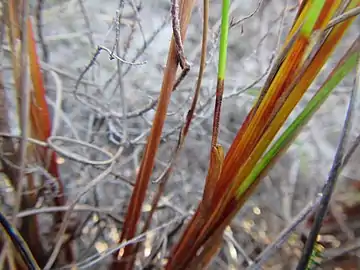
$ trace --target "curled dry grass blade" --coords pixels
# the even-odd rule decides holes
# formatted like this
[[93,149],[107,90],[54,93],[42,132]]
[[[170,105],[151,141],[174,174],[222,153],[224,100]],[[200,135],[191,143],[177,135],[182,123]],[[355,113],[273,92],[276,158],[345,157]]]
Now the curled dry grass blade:
[[[218,249],[223,232],[258,184],[261,178],[286,148],[291,141],[291,137],[296,135],[309,118],[332,90],[346,74],[354,68],[353,54],[358,52],[357,41],[353,46],[338,67],[330,76],[325,84],[306,108],[296,124],[289,127],[279,143],[275,152],[273,148],[262,158],[264,154],[292,111],[316,77],[355,18],[349,18],[331,28],[327,27],[331,18],[358,6],[360,1],[349,1],[345,7],[342,1],[320,1],[304,1],[286,41],[283,48],[285,52],[270,74],[270,78],[265,85],[259,98],[240,129],[226,156],[222,166],[215,166],[211,161],[207,180],[212,182],[216,179],[215,192],[212,198],[210,211],[203,212],[200,205],[170,257],[167,269],[179,268],[184,269],[188,267],[196,268],[206,266]],[[217,137],[216,122],[216,117],[214,117],[214,136]],[[207,181],[205,188],[203,200],[207,197]],[[215,116],[220,110],[215,106]],[[223,1],[224,7],[227,1]],[[214,170],[217,167],[221,169]]]
[[[39,63],[31,18],[27,16],[22,15],[18,8],[29,4],[25,1],[15,1],[9,0],[4,8],[7,12],[5,18],[6,25],[8,32],[8,40],[11,50],[11,59],[14,83],[16,91],[18,114],[20,119],[22,136],[23,138],[32,137],[45,142],[50,135],[51,131],[51,121],[50,116],[45,98],[46,94]],[[10,181],[20,196],[18,202],[21,211],[35,206],[37,199],[36,187],[33,178],[31,174],[24,175],[24,169],[27,165],[27,162],[37,162],[46,168],[49,173],[57,180],[58,193],[54,198],[54,204],[57,206],[65,205],[65,200],[63,196],[63,188],[62,183],[59,178],[55,154],[49,150],[42,147],[29,144],[23,139],[26,150],[26,156],[22,158],[20,152],[13,146],[11,140],[6,140],[5,144],[7,152],[11,153],[9,161],[23,169],[14,168],[2,159],[4,171]],[[42,245],[40,238],[39,226],[36,215],[23,218],[20,232],[27,243],[35,258],[40,266],[45,265],[47,260],[47,256]],[[64,247],[65,259],[64,263],[70,262],[74,259],[70,243]],[[62,217],[62,213],[54,213],[54,220],[55,224],[61,221]],[[27,189],[25,193],[21,192],[22,186],[21,182],[23,178],[27,181]],[[28,76],[31,82],[27,84],[22,83]],[[2,117],[8,121],[9,117]],[[24,166],[20,165],[22,159]],[[24,97],[28,95],[28,100]],[[15,216],[18,211],[14,211]],[[6,103],[5,98],[2,102]],[[22,62],[23,58],[27,60]],[[43,181],[47,181],[44,177]],[[21,184],[20,188],[17,187]]]
[[[120,243],[131,239],[135,236],[138,222],[140,217],[141,208],[144,201],[147,188],[153,168],[155,160],[155,156],[158,148],[167,110],[171,95],[175,82],[176,72],[178,68],[178,58],[174,38],[171,41],[169,50],[167,63],[163,78],[158,105],[151,130],[137,177],[135,186],[131,197],[122,232],[120,239]],[[125,249],[121,249],[119,253],[114,255],[114,261],[112,265],[112,269],[132,269],[134,262],[134,257],[129,260],[129,256],[135,256],[135,244],[125,246]],[[180,29],[181,39],[185,40],[186,33],[195,0],[187,0],[181,1],[180,8]]]

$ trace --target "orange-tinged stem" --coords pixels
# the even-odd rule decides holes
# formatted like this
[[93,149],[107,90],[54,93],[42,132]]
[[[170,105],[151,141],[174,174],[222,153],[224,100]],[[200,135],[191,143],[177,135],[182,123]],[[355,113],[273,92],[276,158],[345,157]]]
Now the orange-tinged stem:
[[[33,85],[34,89],[33,94],[33,99],[31,103],[31,115],[32,131],[36,138],[40,140],[46,141],[51,134],[51,124],[50,115],[47,103],[45,99],[46,93],[40,68],[39,57],[38,59],[36,44],[31,20],[29,18],[27,23],[28,29],[29,50],[30,62],[30,71]],[[55,152],[44,151],[43,149],[38,149],[39,154],[40,153],[42,160],[46,165],[49,152],[50,156],[50,161],[48,169],[49,173],[56,178],[60,177],[59,176],[58,171],[58,167],[56,161],[56,156]],[[56,196],[56,205],[65,205],[65,199],[63,195],[63,189],[61,183],[60,185],[59,196]],[[62,215],[58,213],[59,219]]]
[[[28,42],[28,49],[30,68],[30,72],[33,86],[32,97],[30,107],[31,132],[35,138],[44,141],[46,141],[51,134],[51,121],[48,106],[45,98],[46,94],[43,78],[41,71],[40,66],[31,18],[28,18],[27,24]],[[54,199],[55,205],[60,206],[65,205],[66,201],[64,195],[63,186],[59,178],[58,167],[56,160],[57,157],[55,152],[50,149],[45,149],[38,147],[35,148],[37,154],[39,155],[44,166],[47,167],[48,172],[58,181],[58,192]],[[70,241],[65,246],[65,254],[67,262],[72,262],[74,258]],[[56,212],[54,215],[54,219],[55,223],[59,223],[62,221],[64,212]]]
[[339,40],[340,40],[351,23],[353,19],[345,22],[344,24],[336,26],[327,39],[305,72],[300,80],[295,86],[283,107],[280,110],[273,121],[271,126],[267,131],[252,153],[248,158],[247,162],[242,166],[238,173],[236,182],[234,181],[233,187],[230,193],[234,192],[242,181],[251,170],[268,146],[291,112],[317,75],[335,47]]
[[[347,21],[345,25],[340,25],[336,27],[322,47],[309,67],[303,77],[301,81],[297,86],[299,90],[295,89],[289,97],[287,103],[288,105],[284,105],[283,109],[277,114],[277,118],[273,121],[279,123],[275,126],[281,126],[278,121],[284,121],[300,98],[299,95],[300,89],[303,93],[308,88],[316,76],[334,48],[338,40],[340,40],[348,26],[350,25],[351,21]],[[204,227],[204,228],[200,235],[210,235],[212,228],[218,227],[217,221],[223,221],[228,214],[232,212],[235,214],[242,204],[240,202],[245,200],[250,191],[247,191],[237,203],[231,199],[226,203],[227,206],[222,210],[222,214],[220,215],[218,210],[214,211],[213,217],[209,219],[210,224]],[[243,176],[246,176],[254,165],[256,160],[261,156],[260,152],[256,149],[266,149],[264,145],[268,144],[270,137],[275,135],[275,127],[266,133],[269,134],[273,134],[270,136],[266,134],[254,151],[255,156],[250,156],[247,163],[243,166],[244,170],[240,171],[240,175],[238,175],[238,182],[242,182]],[[233,190],[228,192],[233,195],[235,190]],[[251,189],[255,188],[256,184],[250,188]],[[199,239],[203,239],[207,237],[199,237]]]
[[[314,57],[311,62],[301,61],[309,44],[309,37],[301,36],[297,40],[280,68],[263,100],[258,108],[253,108],[246,119],[225,159],[223,169],[213,199],[213,210],[202,229],[194,234],[188,231],[182,242],[182,246],[174,253],[175,257],[183,259],[182,267],[186,267],[190,261],[190,254],[194,254],[204,245],[210,241],[210,246],[215,245],[215,240],[210,238],[215,234],[221,233],[254,189],[259,180],[249,187],[240,199],[233,196],[236,192],[236,188],[251,171],[289,115],[317,75],[351,22],[349,19],[345,24],[336,26]],[[315,22],[314,29],[324,29],[332,16],[335,9],[324,7],[319,16],[321,22]],[[216,249],[210,250],[204,248],[204,253],[197,263],[206,263]],[[338,7],[340,1],[327,1],[327,4],[331,2]],[[306,69],[299,65],[303,64],[309,65]],[[301,69],[303,73],[301,77],[297,74]],[[200,205],[195,217],[199,215]],[[186,245],[183,241],[190,241]],[[287,90],[288,94],[282,96]],[[224,172],[227,165],[228,171]],[[230,185],[232,190],[227,190]]]
[[278,98],[282,93],[295,75],[298,68],[297,59],[301,58],[308,40],[300,36],[297,42],[295,42],[293,49],[290,51],[289,55],[280,68],[278,74],[275,78],[258,109],[255,113],[248,127],[244,132],[240,141],[234,141],[231,146],[225,158],[224,165],[220,178],[226,178],[219,182],[223,184],[219,188],[218,192],[221,194],[228,188],[231,183],[231,179],[233,179],[239,167],[246,159],[246,158],[251,152],[260,138],[267,124],[267,121]]
[[[140,217],[141,209],[142,204],[145,198],[146,191],[155,161],[155,155],[158,148],[169,102],[174,83],[178,65],[177,52],[174,39],[172,39],[170,46],[166,68],[164,74],[164,78],[158,104],[157,110],[155,114],[153,125],[148,140],[144,155],[137,178],[135,187],[132,194],[121,237],[120,242],[134,237],[136,232],[137,225]],[[181,1],[180,16],[181,38],[184,39],[195,0]],[[116,255],[112,268],[113,269],[131,269],[135,260],[131,258],[130,262],[119,262]],[[123,257],[125,258],[132,255],[135,247],[134,245],[128,245],[124,251]]]
[[199,205],[198,209],[196,213],[188,226],[192,229],[187,230],[183,235],[183,239],[178,246],[174,249],[175,251],[172,257],[171,262],[168,263],[168,268],[171,265],[178,265],[185,262],[187,257],[191,254],[190,249],[194,249],[194,246],[191,246],[193,241],[187,241],[185,236],[190,235],[194,238],[198,234],[205,223],[207,218],[211,213],[211,201],[213,196],[216,192],[215,188],[220,174],[224,157],[223,148],[219,145],[212,147],[211,151],[209,167],[204,189],[203,198]]
[[46,140],[50,136],[51,130],[50,114],[49,113],[48,106],[45,99],[46,94],[42,76],[36,48],[36,43],[34,37],[33,27],[32,26],[31,19],[29,18],[27,23],[28,31],[29,50],[30,62],[30,70],[33,86],[34,87],[33,96],[31,107],[31,117],[34,131],[38,140]]

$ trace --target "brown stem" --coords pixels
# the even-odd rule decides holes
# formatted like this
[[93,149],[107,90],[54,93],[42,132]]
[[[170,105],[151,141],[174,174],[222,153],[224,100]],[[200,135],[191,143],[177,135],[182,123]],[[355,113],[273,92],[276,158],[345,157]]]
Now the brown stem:
[[171,5],[171,12],[172,22],[173,36],[175,43],[177,52],[177,56],[179,60],[180,67],[182,68],[182,71],[179,77],[176,81],[174,85],[174,90],[173,88],[174,91],[186,76],[190,70],[190,65],[185,56],[183,42],[182,43],[180,24],[179,4],[179,0],[172,0]]
[[[147,144],[134,189],[130,200],[122,234],[120,238],[120,242],[131,239],[135,236],[138,222],[140,218],[141,208],[145,198],[147,188],[154,165],[155,161],[155,156],[160,142],[162,130],[166,116],[167,110],[174,84],[178,63],[178,58],[175,41],[173,37],[170,46],[167,64],[164,73],[164,77],[159,99],[159,101],[150,135]],[[184,38],[186,33],[187,28],[195,0],[188,0],[186,1],[182,1],[180,21],[180,33],[182,38]],[[132,269],[135,261],[135,256],[127,261],[123,261],[119,260],[117,254],[114,254],[114,261],[110,269]],[[123,251],[122,258],[128,258],[134,254],[135,249],[135,245],[127,245]]]

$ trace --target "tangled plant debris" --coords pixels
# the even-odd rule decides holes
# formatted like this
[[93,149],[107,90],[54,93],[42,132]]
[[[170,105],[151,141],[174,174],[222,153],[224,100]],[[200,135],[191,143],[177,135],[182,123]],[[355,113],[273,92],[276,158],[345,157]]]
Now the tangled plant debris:
[[0,268],[13,269],[95,268],[110,269],[278,269],[304,269],[340,267],[346,269],[357,269],[359,189],[358,151],[359,138],[357,93],[360,75],[358,33],[360,5],[359,0],[273,1],[139,0],[100,1],[94,0],[38,1],[9,0],[1,3],[0,135],[1,139],[0,195],[1,203]]

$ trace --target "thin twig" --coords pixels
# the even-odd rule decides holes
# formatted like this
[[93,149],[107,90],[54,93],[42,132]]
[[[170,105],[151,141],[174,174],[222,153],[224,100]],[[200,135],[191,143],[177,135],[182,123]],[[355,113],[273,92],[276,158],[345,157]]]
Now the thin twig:
[[254,16],[259,10],[263,2],[263,0],[259,0],[256,7],[254,11],[242,18],[236,21],[233,19],[231,20],[230,25],[231,28],[234,27],[243,22],[246,20],[247,20]]
[[238,250],[241,255],[245,260],[248,265],[251,265],[253,262],[251,258],[246,254],[246,252],[240,245],[236,240],[233,235],[227,232],[225,232],[224,235],[224,237],[228,238],[232,243],[237,250]]
[[185,56],[183,43],[181,38],[180,29],[179,0],[171,0],[171,9],[172,23],[173,35],[177,51],[177,53],[179,60],[180,67],[182,68],[182,71],[179,77],[176,81],[173,88],[174,91],[186,76],[190,70],[190,65],[187,60]]
[[91,189],[100,183],[106,176],[110,174],[117,158],[122,154],[123,147],[119,147],[117,153],[113,156],[112,161],[108,168],[105,170],[94,179],[87,184],[85,188],[81,191],[69,205],[69,207],[64,216],[58,233],[56,237],[56,243],[44,268],[45,270],[50,269],[53,265],[60,251],[62,244],[63,244],[62,239],[67,227],[70,216],[78,201]]
[[27,152],[28,128],[29,123],[30,99],[29,77],[28,64],[28,44],[27,40],[28,40],[27,34],[28,34],[27,28],[29,9],[29,4],[26,0],[22,2],[21,27],[22,31],[21,38],[22,41],[21,45],[20,64],[20,81],[19,85],[20,87],[19,92],[21,102],[20,107],[20,123],[21,133],[19,163],[20,170],[18,175],[15,202],[13,211],[12,222],[15,228],[16,227],[17,215],[19,211],[21,203],[22,195],[22,191],[24,183],[25,172]]
[[[37,208],[31,209],[27,209],[23,211],[19,212],[17,216],[20,218],[26,217],[32,215],[36,215],[49,213],[60,212],[65,212],[69,210],[69,206],[53,206],[49,207],[42,207],[38,209]],[[112,207],[104,207],[98,208],[100,207],[94,207],[90,205],[82,204],[77,204],[72,211],[84,211],[97,212],[100,214],[102,213],[110,216],[119,221],[122,221],[122,218],[114,214],[114,211],[110,208]]]
[[98,47],[99,50],[104,50],[109,54],[110,60],[116,59],[121,62],[125,64],[137,66],[139,65],[143,65],[147,63],[147,61],[137,62],[130,62],[113,53],[111,50],[104,46],[100,45]]
[[[114,158],[114,156],[109,152],[99,147],[92,144],[86,142],[60,136],[50,136],[47,141],[49,147],[50,147],[55,151],[63,156],[64,156],[70,159],[83,163],[91,165],[107,165],[113,162]],[[89,149],[93,149],[103,154],[108,157],[108,159],[99,161],[97,160],[91,160],[83,157],[77,154],[69,152],[62,147],[58,146],[53,142],[56,141],[60,141],[74,143],[79,145],[88,147]]]
[[87,29],[88,29],[87,33],[88,39],[93,50],[96,46],[93,38],[93,34],[91,28],[89,16],[87,14],[86,9],[84,5],[83,0],[78,0],[78,2],[80,6],[81,12],[83,16],[85,23]]
[[326,215],[328,208],[338,177],[339,173],[341,169],[344,156],[345,148],[348,141],[349,133],[351,128],[353,111],[354,111],[357,93],[360,89],[360,56],[359,54],[357,69],[354,86],[352,91],[344,124],[340,138],[340,140],[328,178],[322,192],[323,196],[321,200],[319,208],[315,216],[315,219],[308,237],[304,247],[304,250],[296,269],[301,270],[306,268],[309,262],[315,243],[324,219]]
[[[123,81],[123,76],[122,67],[120,62],[118,59],[117,63],[118,77],[118,84],[120,87],[119,92],[120,90],[120,99],[122,111],[123,115],[126,115],[128,110],[125,89]],[[121,0],[119,4],[120,6],[121,13],[117,12],[116,23],[116,41],[115,39],[116,53],[118,55],[120,55],[120,46],[119,42],[120,36],[120,19],[121,19],[124,2],[124,0]],[[122,124],[123,138],[122,138],[125,143],[127,143],[128,139],[128,122],[125,118]]]
[[360,6],[358,6],[342,14],[331,20],[325,29],[326,30],[328,30],[338,24],[360,14]]
[[296,228],[308,215],[314,211],[321,201],[322,196],[321,194],[316,197],[314,201],[311,202],[306,206],[303,209],[293,220],[279,235],[275,241],[274,241],[262,251],[262,253],[254,260],[254,264],[251,265],[246,269],[251,270],[260,270],[262,265],[276,252],[289,237]]
[[116,59],[121,62],[125,64],[132,65],[143,65],[147,63],[146,61],[140,62],[129,62],[123,59],[119,56],[115,54],[109,49],[104,46],[100,45],[99,45],[96,50],[92,58],[89,63],[81,73],[76,81],[75,86],[75,95],[76,93],[79,85],[85,75],[95,63],[97,58],[100,54],[102,50],[106,51],[108,53],[110,60]]
[[[148,47],[155,39],[158,35],[165,27],[167,24],[167,20],[166,18],[163,22],[153,33],[145,42],[143,46],[139,49],[137,53],[134,57],[131,62],[136,62],[141,55],[143,55],[143,54]],[[103,91],[107,89],[111,83],[115,78],[117,75],[117,71],[114,71],[113,73],[105,83],[102,89]],[[124,78],[130,71],[132,67],[132,65],[128,65],[127,67],[128,68],[124,70],[123,74]],[[116,85],[117,88],[120,85]]]
[[[165,228],[176,222],[181,221],[187,217],[185,216],[180,216],[182,217],[177,217],[166,223],[151,230],[144,232],[133,238],[129,240],[123,242],[113,248],[110,248],[101,254],[96,254],[88,258],[81,262],[77,263],[77,267],[81,269],[85,269],[99,262],[109,256],[113,253],[127,246],[128,245],[137,243],[141,242],[145,240],[147,235],[152,234]],[[70,268],[70,266],[68,267],[64,267],[64,269],[66,269]]]
[[[28,137],[27,139],[29,143],[30,142],[43,147],[47,147],[48,145],[47,143],[33,138]],[[21,139],[21,135],[16,135],[4,132],[0,132],[0,137],[13,138],[17,139]]]
[[343,246],[339,247],[329,250],[324,251],[324,255],[325,261],[333,260],[338,257],[348,254],[357,250],[360,249],[360,240],[358,239],[357,238],[355,242],[350,244],[350,243]]
[[360,144],[360,133],[355,139],[351,146],[350,147],[347,153],[345,154],[343,162],[343,167],[345,167],[347,165],[355,151],[358,147]]
[[139,11],[141,7],[141,3],[137,6],[135,5],[134,0],[128,0],[128,2],[132,8],[136,18],[135,18],[133,23],[132,24],[132,29],[128,39],[126,43],[125,50],[125,51],[123,55],[124,60],[130,46],[130,44],[133,38],[133,36],[135,32],[135,25],[137,24],[141,34],[143,41],[143,46],[146,46],[146,39],[144,31],[141,23]]

